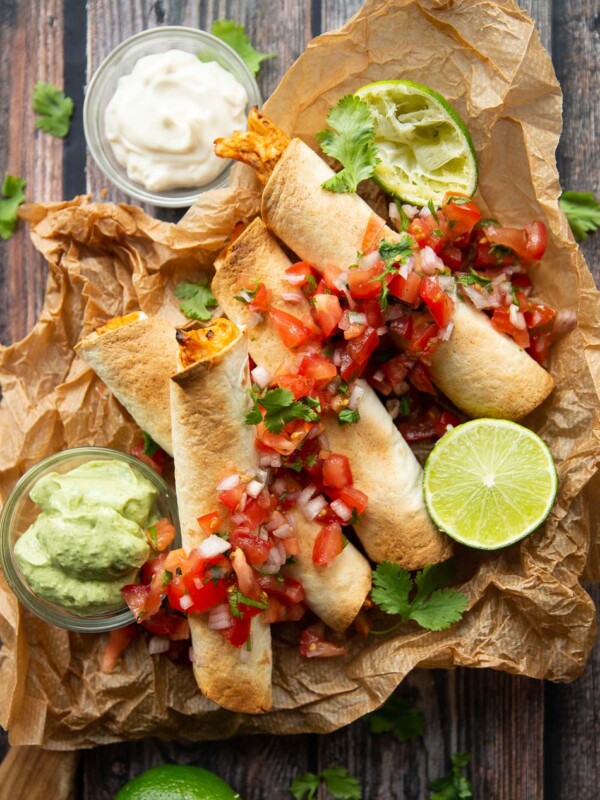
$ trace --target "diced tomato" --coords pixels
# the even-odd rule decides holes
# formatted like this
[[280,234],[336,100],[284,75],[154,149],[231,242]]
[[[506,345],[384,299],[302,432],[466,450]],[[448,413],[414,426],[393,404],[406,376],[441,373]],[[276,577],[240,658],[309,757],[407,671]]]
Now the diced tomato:
[[265,313],[268,311],[271,300],[271,291],[267,289],[264,283],[260,283],[257,288],[249,307],[251,311],[255,311],[261,313]]
[[390,382],[380,370],[376,370],[368,379],[369,384],[377,391],[386,396],[391,395],[393,388]]
[[312,396],[314,391],[315,385],[315,381],[304,376],[287,374],[275,376],[275,382],[279,387],[289,389],[294,395],[295,399]]
[[249,563],[256,566],[264,564],[273,546],[272,542],[266,541],[251,533],[241,532],[234,530],[230,535],[230,543],[233,548],[240,547],[244,552]]
[[152,457],[146,455],[144,451],[145,445],[143,441],[137,441],[130,447],[130,453],[137,458],[149,466],[161,475],[163,474],[166,454],[160,447],[156,450]]
[[517,344],[523,348],[528,348],[530,344],[529,330],[518,328],[510,321],[510,315],[509,308],[503,307],[494,309],[491,320],[494,328],[498,331],[507,334],[512,337]]
[[315,294],[313,298],[317,321],[325,337],[330,337],[337,327],[343,313],[339,299],[336,295],[330,294]]
[[437,393],[429,375],[429,372],[427,368],[424,364],[419,362],[413,368],[409,375],[409,381],[418,390],[429,394],[436,395]]
[[329,657],[346,655],[347,649],[325,640],[325,632],[323,623],[316,623],[303,630],[300,639],[300,644],[299,649],[301,655],[308,658],[317,657]]
[[156,614],[147,620],[142,620],[142,625],[148,630],[155,635],[162,636],[167,636],[173,641],[187,640],[190,636],[190,632],[188,620],[184,617],[174,614],[170,614],[165,611],[160,611]]
[[283,432],[279,434],[274,434],[268,431],[263,422],[256,427],[259,450],[266,448],[289,457],[297,448],[301,446],[307,434],[311,431],[314,424],[308,421],[300,420],[296,420],[287,424]]
[[250,633],[251,617],[235,618],[230,613],[231,623],[230,627],[219,631],[224,638],[233,646],[237,647],[241,647],[247,643]]
[[512,252],[502,253],[498,253],[494,245],[485,239],[480,239],[477,241],[474,267],[478,270],[490,268],[500,268],[516,264],[516,257]]
[[408,373],[407,358],[402,355],[397,355],[382,365],[382,370],[394,389],[398,387],[405,379]]
[[[528,311],[530,306],[528,299],[524,292],[520,290],[516,290],[514,293],[514,298],[517,302],[519,311],[524,312]],[[541,307],[545,308],[544,306]]]
[[313,276],[313,269],[309,263],[305,261],[300,261],[293,264],[285,270],[286,274],[292,276],[301,276],[304,278],[301,282],[292,284],[295,286],[301,287],[308,283],[309,276]]
[[283,579],[273,575],[258,575],[258,582],[261,587],[268,595],[272,595],[277,597],[288,604],[296,604],[302,602],[305,598],[305,593],[301,583],[291,578],[287,577]]
[[552,308],[543,304],[536,304],[530,303],[525,313],[525,320],[529,329],[538,332],[549,327],[554,321],[556,317],[556,311]]
[[392,339],[405,350],[408,346],[412,337],[414,320],[413,313],[407,310],[402,315],[392,320],[389,327],[390,332],[392,334]]
[[346,350],[354,362],[360,365],[365,365],[370,356],[377,347],[379,343],[379,337],[375,329],[367,326],[362,334],[348,343]]
[[328,359],[318,354],[303,356],[299,369],[300,375],[311,379],[315,381],[329,381],[337,375],[337,369],[333,363]]
[[167,595],[170,606],[175,610],[187,613],[187,610],[181,607],[180,601],[187,593],[186,587],[183,581],[183,576],[176,576],[169,584],[167,588]]
[[530,338],[530,345],[527,349],[528,354],[542,365],[546,363],[548,357],[550,346],[552,342],[552,333],[549,331],[543,331],[539,333],[532,334]]
[[201,530],[207,537],[219,530],[223,522],[221,516],[216,512],[211,512],[198,518],[198,522]]
[[248,563],[245,554],[240,548],[236,548],[231,555],[231,562],[237,577],[240,590],[248,597],[257,600],[261,597],[261,589],[258,583],[256,574],[252,568]]
[[344,454],[331,453],[323,463],[323,485],[340,489],[353,484],[353,479],[349,460]]
[[368,497],[365,493],[353,486],[347,486],[343,488],[335,491],[336,496],[346,504],[350,508],[355,510],[359,515],[365,512],[368,504]]
[[381,283],[375,279],[382,273],[382,265],[377,265],[369,269],[362,269],[358,268],[350,269],[348,273],[348,283],[350,292],[353,298],[361,299],[378,297],[381,291]]
[[227,588],[224,580],[213,581],[212,579],[203,578],[197,575],[188,574],[183,577],[183,583],[187,594],[194,603],[187,611],[187,613],[201,613],[207,611],[225,600],[227,593]]
[[271,307],[269,311],[269,316],[278,334],[285,345],[291,349],[295,349],[306,342],[314,336],[313,331],[298,318],[283,311]]
[[170,551],[166,554],[166,558],[164,562],[164,569],[174,573],[178,569],[185,573],[189,568],[189,560],[184,548],[178,548],[180,549]]
[[108,642],[104,650],[101,661],[101,672],[108,673],[113,670],[120,656],[136,636],[139,630],[137,623],[132,623],[126,626],[110,631]]
[[432,419],[425,418],[421,419],[410,420],[400,423],[399,429],[407,443],[413,443],[434,437],[436,433]]
[[379,236],[385,225],[385,221],[372,211],[369,220],[361,245],[361,253],[365,253],[372,249],[379,242]]
[[351,354],[346,350],[344,350],[341,355],[341,363],[339,368],[342,379],[347,382],[350,383],[358,377],[359,377],[367,363],[361,365],[354,361]]
[[248,532],[255,530],[267,520],[271,512],[271,505],[267,494],[267,502],[260,502],[262,495],[257,499],[249,498],[242,513],[246,521],[246,525],[242,524],[240,527]]
[[167,569],[166,562],[168,554],[164,552],[150,559],[142,565],[140,573],[140,583],[145,584],[149,584],[156,573],[163,573]]
[[133,584],[129,584],[121,588],[121,593],[126,603],[132,612],[136,621],[139,622],[144,616],[149,615],[150,609],[147,607],[150,605],[151,589],[150,585]]
[[235,511],[239,505],[245,490],[245,486],[241,481],[238,485],[230,489],[221,490],[218,494],[218,501],[231,511]]
[[317,293],[332,293],[338,296],[342,295],[343,291],[337,287],[336,282],[342,271],[339,267],[331,264],[326,264],[321,269],[322,282],[321,280],[317,288]]
[[421,277],[415,272],[411,272],[406,279],[398,274],[394,275],[388,287],[390,294],[409,305],[416,307],[420,304],[420,291]]
[[527,273],[523,272],[521,273],[516,273],[511,276],[511,282],[513,286],[523,289],[530,288],[532,287],[532,283],[531,279]]
[[339,324],[340,329],[344,331],[344,339],[349,340],[359,337],[365,330],[367,326],[366,323],[354,321],[356,319],[355,312],[349,310],[345,310]]
[[439,279],[435,276],[425,276],[421,279],[420,290],[420,295],[427,305],[436,324],[441,328],[445,328],[451,320],[453,315],[454,305],[452,300],[443,290],[440,284]]
[[449,426],[455,427],[460,424],[460,420],[453,412],[443,411],[438,420],[433,423],[433,425],[436,435],[440,438],[445,435]]
[[502,227],[494,225],[484,226],[483,231],[486,238],[490,243],[507,247],[515,253],[517,257],[526,263],[538,261],[543,257],[546,248],[547,234],[545,224],[540,221],[534,221],[521,229]]
[[146,536],[148,543],[153,550],[161,552],[167,549],[172,543],[175,537],[175,529],[172,523],[166,518],[161,518],[150,527],[146,532]]
[[303,603],[289,604],[284,603],[277,597],[273,596],[269,596],[268,600],[269,606],[267,610],[263,612],[262,617],[263,622],[267,624],[272,624],[287,621],[299,621],[304,615],[306,608]]
[[325,567],[330,565],[333,561],[343,550],[343,536],[341,526],[338,522],[333,522],[321,528],[314,542],[312,559],[315,566]]
[[444,223],[443,219],[439,215],[437,222],[432,214],[423,218],[419,217],[415,217],[410,224],[408,230],[409,234],[414,238],[418,245],[422,248],[429,246],[437,253],[441,251],[445,245],[447,240],[443,229]]
[[377,299],[366,299],[358,303],[357,310],[361,313],[366,314],[368,325],[376,329],[382,327],[385,323],[380,303]]
[[447,245],[440,251],[439,256],[442,260],[444,264],[454,271],[460,271],[466,268],[465,267],[467,257],[466,253],[458,247],[454,245]]
[[421,356],[428,355],[432,353],[435,345],[435,341],[439,331],[437,324],[428,322],[425,317],[418,322],[414,324],[409,347],[408,352],[414,355]]
[[446,230],[446,234],[449,239],[453,241],[463,235],[470,233],[473,228],[481,219],[481,213],[475,203],[471,201],[467,202],[452,202],[452,197],[457,197],[460,195],[452,195],[449,193],[445,196],[443,206],[441,212],[448,223]]
[[297,556],[300,552],[300,545],[298,537],[293,536],[287,538],[283,540],[286,556],[287,557],[293,556]]

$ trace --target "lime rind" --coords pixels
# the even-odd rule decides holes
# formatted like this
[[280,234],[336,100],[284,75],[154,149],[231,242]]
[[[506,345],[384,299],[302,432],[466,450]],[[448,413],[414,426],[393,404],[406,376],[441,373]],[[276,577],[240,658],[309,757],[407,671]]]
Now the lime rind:
[[425,463],[423,483],[426,505],[435,524],[452,538],[461,543],[478,549],[493,550],[513,544],[540,527],[550,512],[555,501],[558,483],[557,473],[548,447],[535,433],[513,422],[494,419],[478,419],[466,423],[450,431],[436,445]]
[[355,94],[369,104],[375,124],[377,152],[382,162],[375,168],[374,179],[384,190],[402,201],[424,207],[430,199],[439,207],[447,191],[472,195],[477,187],[478,171],[474,145],[464,122],[443,96],[433,89],[410,81],[390,80],[372,83],[360,88]]

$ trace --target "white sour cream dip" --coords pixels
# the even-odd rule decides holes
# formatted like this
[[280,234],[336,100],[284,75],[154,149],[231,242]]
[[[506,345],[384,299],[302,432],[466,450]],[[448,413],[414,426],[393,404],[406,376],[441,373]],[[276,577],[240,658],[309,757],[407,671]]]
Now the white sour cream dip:
[[107,106],[104,119],[106,136],[118,161],[126,169],[130,179],[143,185],[147,190],[158,192],[171,189],[201,186],[211,182],[224,168],[224,162],[213,153],[214,138],[230,135],[233,130],[245,128],[248,97],[244,88],[229,72],[215,62],[202,62],[192,53],[173,49],[168,51],[143,57],[136,64],[131,74],[120,78],[114,95]]

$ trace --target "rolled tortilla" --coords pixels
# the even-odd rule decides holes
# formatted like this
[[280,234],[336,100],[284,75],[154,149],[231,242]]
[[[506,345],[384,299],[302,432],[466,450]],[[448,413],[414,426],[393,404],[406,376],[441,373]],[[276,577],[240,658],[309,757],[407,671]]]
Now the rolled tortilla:
[[439,344],[433,355],[431,365],[431,376],[439,387],[456,406],[472,417],[492,417],[514,420],[522,418],[545,400],[554,387],[553,377],[508,336],[495,330],[488,316],[475,308],[468,302],[457,301],[453,317],[454,328],[450,339]]
[[172,455],[171,417],[169,409],[169,392],[170,376],[176,371],[178,348],[175,338],[175,328],[168,320],[157,317],[148,317],[140,311],[114,320],[85,337],[75,347],[76,352],[97,374],[142,429],[148,433],[165,451]]
[[[309,262],[322,272],[332,267],[343,270],[356,261],[356,253],[363,250],[363,240],[373,213],[370,207],[357,194],[340,194],[324,190],[320,184],[334,173],[319,155],[298,139],[293,139],[284,151],[265,187],[262,202],[262,215],[267,226],[302,259]],[[487,416],[517,420],[537,407],[552,390],[554,383],[549,373],[545,370],[507,336],[496,331],[485,314],[466,302],[457,306],[454,329],[450,339],[440,345],[433,358],[431,375],[434,381],[456,406],[471,416]],[[377,240],[398,241],[398,234],[382,222]]]
[[[370,559],[379,562],[386,560],[395,561],[407,569],[417,569],[449,558],[452,553],[452,542],[437,530],[430,519],[424,505],[421,467],[372,388],[360,379],[357,384],[365,391],[360,402],[360,421],[352,425],[340,426],[334,414],[324,415],[323,419],[332,450],[349,457],[356,485],[368,494],[369,502],[365,516],[353,526]],[[218,261],[212,288],[220,304],[231,319],[238,324],[245,324],[249,314],[248,306],[235,299],[244,281],[258,280],[272,291],[272,305],[300,317],[310,312],[308,300],[291,306],[281,299],[281,291],[287,290],[283,275],[292,262],[260,220],[255,220]],[[281,340],[268,318],[249,331],[249,349],[253,360],[273,374],[290,358],[290,353]]]
[[[249,386],[247,339],[229,322],[234,338],[212,354],[197,353],[198,360],[173,375],[171,382],[171,406],[176,485],[183,546],[188,552],[200,544],[205,537],[199,528],[197,518],[215,510],[224,511],[218,503],[216,486],[229,466],[234,465],[236,470],[253,476],[258,466],[254,441],[254,429],[244,424],[248,401],[247,390]],[[203,694],[220,705],[232,711],[254,714],[269,710],[272,703],[271,675],[272,665],[270,626],[263,623],[259,615],[251,621],[251,649],[244,661],[239,649],[233,646],[219,633],[208,628],[206,614],[189,614],[193,650],[196,658],[193,668],[196,681]]]

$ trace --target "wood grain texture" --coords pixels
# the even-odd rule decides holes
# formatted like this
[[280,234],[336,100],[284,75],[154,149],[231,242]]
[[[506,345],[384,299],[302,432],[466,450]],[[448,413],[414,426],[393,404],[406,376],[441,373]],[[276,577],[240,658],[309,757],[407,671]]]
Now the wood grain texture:
[[[35,116],[31,106],[32,91],[37,80],[50,81],[62,86],[63,65],[62,56],[63,49],[62,36],[63,29],[62,0],[35,0],[25,3],[14,0],[2,0],[0,14],[0,105],[4,122],[0,127],[0,173],[2,177],[5,171],[27,179],[26,197],[39,200],[60,199],[62,194],[62,141],[35,129]],[[42,305],[45,285],[45,265],[31,244],[25,226],[20,224],[14,235],[7,241],[0,242],[0,343],[7,344],[23,337],[34,325]]]

